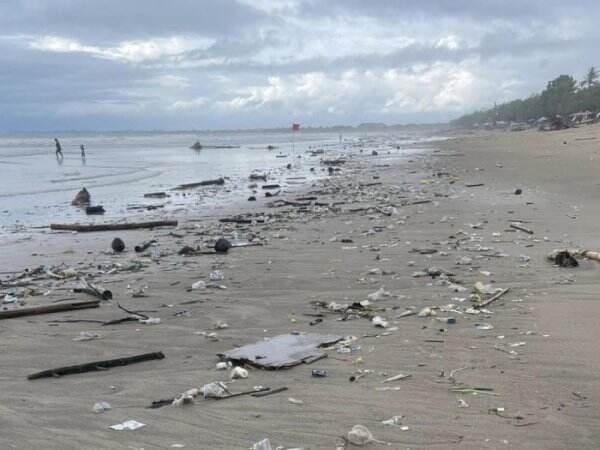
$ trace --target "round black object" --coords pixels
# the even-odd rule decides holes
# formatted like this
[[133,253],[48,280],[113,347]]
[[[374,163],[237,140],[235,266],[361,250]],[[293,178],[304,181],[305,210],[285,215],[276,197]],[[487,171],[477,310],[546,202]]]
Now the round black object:
[[221,253],[227,253],[228,251],[232,246],[232,245],[227,239],[223,238],[219,238],[216,242],[214,248],[216,252]]
[[122,252],[125,248],[125,244],[123,240],[119,238],[114,238],[111,245],[113,251],[118,252]]
[[248,201],[256,201],[256,197],[254,196],[250,196],[248,199]]
[[522,193],[522,189],[516,189],[514,193],[516,195],[521,195]]

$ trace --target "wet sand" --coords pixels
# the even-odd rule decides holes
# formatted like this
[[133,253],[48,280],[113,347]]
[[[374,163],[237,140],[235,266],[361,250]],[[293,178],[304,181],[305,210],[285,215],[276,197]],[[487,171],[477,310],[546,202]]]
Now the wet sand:
[[[412,156],[409,162],[394,162],[383,155],[358,158],[342,166],[341,173],[305,190],[328,206],[268,208],[263,204],[248,209],[267,222],[239,226],[219,224],[215,219],[182,222],[176,230],[119,232],[130,249],[120,256],[104,252],[115,233],[38,235],[2,248],[1,267],[21,268],[46,264],[74,266],[114,292],[116,298],[96,309],[0,321],[1,448],[56,448],[159,449],[182,445],[191,449],[243,449],[268,436],[274,448],[332,449],[344,446],[341,438],[356,424],[363,424],[388,447],[373,442],[368,448],[421,449],[531,449],[598,448],[600,441],[600,392],[597,324],[600,262],[584,261],[575,270],[553,267],[544,256],[554,248],[577,247],[600,250],[597,238],[600,125],[559,132],[484,133],[448,140],[432,153]],[[328,350],[328,359],[282,371],[249,370],[249,378],[229,385],[236,392],[257,386],[288,387],[289,391],[261,398],[245,396],[224,401],[197,400],[192,406],[146,409],[150,403],[214,381],[228,379],[228,372],[216,371],[217,353],[291,331],[357,336],[352,354]],[[55,379],[25,380],[28,374],[49,368],[160,350],[167,355],[164,360]],[[367,318],[345,319],[312,306],[311,301],[350,303],[363,300],[383,286],[392,294],[371,305],[390,323],[390,329],[375,328]],[[176,253],[184,245],[202,245],[234,231],[241,242],[255,236],[264,246],[232,249],[228,255],[183,257]],[[471,288],[477,280],[511,290],[478,315],[469,314]],[[27,305],[44,304],[66,297],[88,298],[65,290],[75,282],[43,278],[34,284],[49,295],[26,297]],[[63,319],[108,320],[125,316],[116,303],[161,319],[157,326],[131,322],[107,327],[94,323],[51,323]],[[438,278],[414,277],[413,273],[435,266],[453,273],[452,281],[468,290],[456,293]],[[127,262],[133,258],[144,262],[142,271],[99,274],[98,264]],[[158,238],[161,257],[137,257],[130,247],[151,237]],[[225,289],[187,290],[195,281],[207,280],[212,270],[223,271]],[[446,307],[434,317],[400,316],[408,307],[418,311],[425,307]],[[108,426],[131,419],[147,424],[136,431],[113,431]],[[83,331],[99,333],[102,338],[85,342],[73,341]],[[113,409],[99,415],[92,412],[93,404],[107,400]],[[478,395],[451,392],[455,388],[489,388]],[[410,379],[383,384],[384,378],[409,373]],[[513,220],[534,231],[531,235],[509,227]],[[383,426],[382,421],[402,414],[399,426]],[[327,378],[312,378],[311,369],[326,369]],[[148,297],[133,298],[131,293],[144,286]],[[304,314],[324,313],[322,322],[310,326],[315,317]],[[360,369],[366,375],[352,383],[348,379]],[[439,317],[455,317],[455,325],[442,322]],[[433,249],[436,253],[422,254],[413,249]],[[214,329],[218,322],[228,323],[228,329]],[[303,404],[291,403],[288,398],[303,400]],[[459,408],[460,398],[470,406]],[[291,200],[301,192],[284,195]]]

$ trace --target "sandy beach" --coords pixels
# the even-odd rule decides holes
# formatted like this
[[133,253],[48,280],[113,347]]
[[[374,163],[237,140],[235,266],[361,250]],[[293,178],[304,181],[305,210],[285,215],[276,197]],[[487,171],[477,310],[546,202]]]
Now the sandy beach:
[[[483,132],[467,135],[461,132],[427,152],[400,159],[371,154],[370,149],[339,166],[341,170],[327,178],[282,194],[272,200],[317,197],[307,206],[267,204],[268,198],[235,213],[256,220],[251,224],[220,224],[218,215],[194,219],[189,212],[177,228],[97,233],[37,233],[6,244],[0,250],[1,271],[19,271],[40,266],[73,268],[90,281],[113,291],[114,298],[93,309],[0,320],[0,447],[63,449],[247,449],[266,437],[274,448],[330,449],[357,448],[343,439],[356,423],[368,427],[376,440],[364,448],[421,449],[597,449],[600,444],[600,391],[597,318],[600,262],[582,259],[578,268],[557,268],[545,258],[555,248],[582,248],[600,251],[597,235],[599,216],[600,124],[560,131]],[[229,381],[229,370],[216,371],[219,353],[293,331],[356,337],[329,348],[325,359],[284,370],[262,370],[248,366],[249,378]],[[289,390],[264,397],[243,396],[219,401],[198,397],[193,404],[149,409],[151,403],[216,381],[226,381],[233,393],[262,386]],[[55,279],[43,274],[16,288],[26,306],[43,305],[66,299],[89,300],[91,296],[72,292],[76,278]],[[102,371],[28,381],[27,375],[46,369],[157,351],[163,351],[166,358]],[[264,245],[231,249],[226,255],[178,255],[183,245],[208,249],[218,237]],[[471,296],[476,282],[510,290],[484,308],[473,308]],[[116,304],[161,320],[154,326],[134,321],[104,326],[100,322],[128,316]],[[332,304],[360,303],[376,292],[362,317],[335,312]],[[146,425],[134,431],[115,431],[109,426],[133,419]],[[156,238],[156,250],[136,255],[132,246]],[[127,243],[125,253],[110,252],[110,241],[118,235]],[[105,401],[112,407],[103,413],[92,412],[93,404]],[[387,328],[374,327],[370,317],[379,316],[389,323]],[[8,293],[11,275],[4,274],[0,291]],[[74,341],[84,332],[98,334],[98,339]],[[312,377],[312,369],[326,370],[326,378]],[[210,282],[210,272],[221,271],[223,279]],[[190,289],[200,279],[210,285],[205,289]],[[399,374],[411,375],[398,381],[382,382]],[[381,422],[400,415],[391,426]],[[510,227],[514,222],[531,233]]]

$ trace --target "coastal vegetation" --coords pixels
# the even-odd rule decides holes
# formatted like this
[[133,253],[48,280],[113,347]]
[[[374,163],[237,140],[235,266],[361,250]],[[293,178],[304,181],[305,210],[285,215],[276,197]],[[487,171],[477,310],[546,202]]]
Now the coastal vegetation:
[[561,75],[547,83],[546,87],[542,92],[534,94],[525,99],[519,99],[497,105],[492,108],[465,115],[453,121],[454,126],[471,126],[478,124],[501,121],[508,122],[524,122],[538,119],[542,117],[553,117],[557,115],[565,116],[582,111],[588,111],[595,112],[600,111],[600,87],[599,74],[595,67],[591,67],[580,82],[570,75]]

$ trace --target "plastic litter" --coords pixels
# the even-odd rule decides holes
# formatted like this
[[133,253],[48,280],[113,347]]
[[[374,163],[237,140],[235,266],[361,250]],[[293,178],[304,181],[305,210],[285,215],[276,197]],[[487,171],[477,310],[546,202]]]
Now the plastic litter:
[[219,355],[223,360],[229,360],[244,364],[249,364],[256,367],[271,369],[285,369],[300,364],[313,362],[324,357],[324,353],[320,351],[319,347],[336,343],[341,340],[342,336],[332,335],[323,335],[311,333],[303,333],[301,334],[291,334],[279,335],[269,339],[234,349]]
[[2,303],[7,304],[15,303],[17,301],[17,297],[14,296],[10,294],[6,294],[4,298],[3,299]]
[[385,290],[383,286],[377,291],[373,293],[372,293],[367,296],[368,300],[373,301],[377,301],[383,299],[383,298],[391,296],[391,293]]
[[200,390],[204,398],[220,398],[228,396],[229,392],[225,384],[221,382],[213,382],[203,386]]
[[376,316],[372,318],[372,322],[375,327],[383,328],[387,328],[389,325],[389,323],[384,319],[380,316]]
[[226,370],[232,367],[232,366],[231,362],[218,362],[216,365],[216,370]]
[[94,332],[84,331],[85,332],[80,332],[80,335],[74,338],[73,337],[73,341],[87,341],[97,339],[101,337],[100,334]]
[[426,317],[435,316],[436,314],[436,313],[432,308],[428,307],[424,307],[417,315],[419,317]]
[[222,272],[217,270],[215,270],[210,273],[209,277],[211,281],[220,281],[224,279],[224,276]]
[[162,323],[160,318],[155,318],[149,317],[151,318],[143,319],[145,318],[139,319],[139,321],[140,323],[148,325],[154,325]]
[[230,378],[233,380],[234,379],[243,379],[248,378],[248,371],[245,369],[241,367],[236,367],[234,368],[233,368],[230,374]]
[[140,428],[146,426],[146,424],[139,422],[135,420],[128,420],[126,421],[118,424],[112,425],[110,427],[111,429],[119,431],[128,430],[135,430]]
[[258,442],[253,445],[252,450],[272,450],[272,447],[268,438],[262,440]]
[[103,402],[98,402],[94,404],[92,408],[93,412],[97,413],[101,413],[112,409],[110,404],[108,402],[102,401]]
[[376,443],[387,444],[385,442],[375,439],[372,433],[367,427],[363,425],[357,424],[348,432],[347,437],[348,442],[354,445],[359,446],[363,446],[367,445],[372,442]]
[[196,388],[193,388],[181,394],[173,400],[172,405],[178,407],[191,404],[193,403],[195,398],[199,395],[200,391]]
[[206,282],[202,280],[196,281],[198,282],[193,283],[191,288],[194,290],[202,290],[206,289]]
[[386,426],[396,426],[401,425],[401,419],[404,417],[401,415],[397,415],[390,418],[391,419],[383,420],[381,423]]
[[488,284],[487,285],[479,281],[474,284],[474,289],[478,294],[483,295],[492,295],[494,294],[500,290],[502,289],[496,288],[495,288]]

